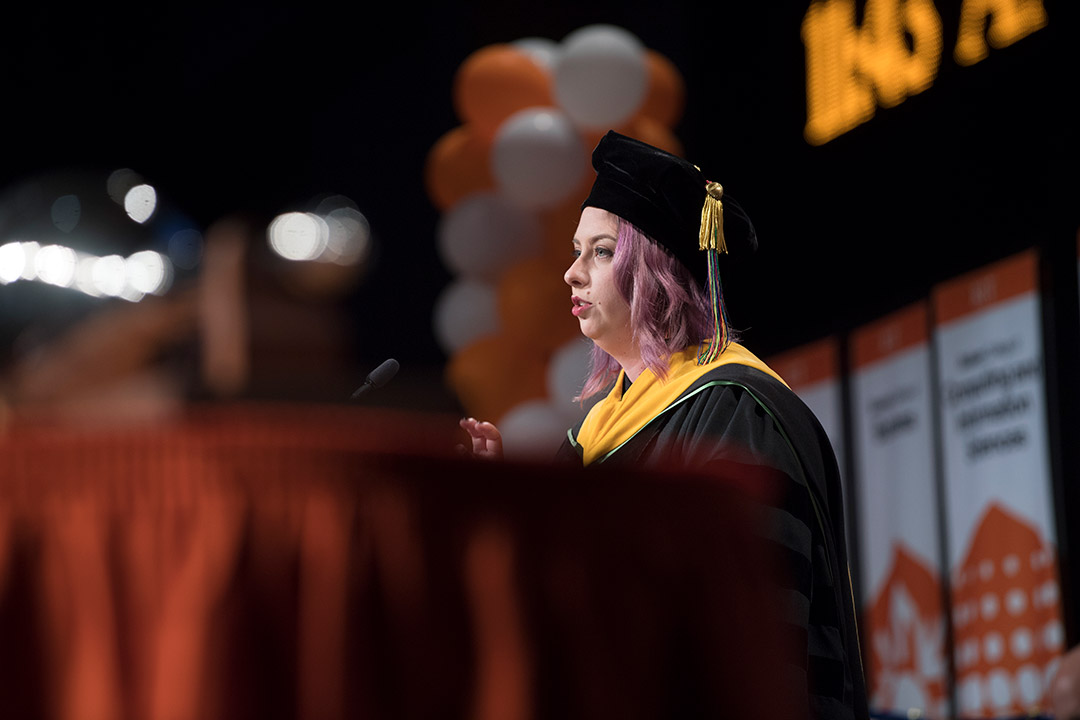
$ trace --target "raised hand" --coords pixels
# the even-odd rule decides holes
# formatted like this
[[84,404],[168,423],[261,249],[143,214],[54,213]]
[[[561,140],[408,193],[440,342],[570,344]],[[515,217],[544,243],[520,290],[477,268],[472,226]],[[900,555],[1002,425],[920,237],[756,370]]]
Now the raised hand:
[[[471,436],[471,454],[476,457],[493,460],[501,460],[503,456],[502,438],[498,429],[491,422],[479,421],[472,417],[460,419],[459,425]],[[470,452],[464,445],[459,445],[459,450],[466,453]]]

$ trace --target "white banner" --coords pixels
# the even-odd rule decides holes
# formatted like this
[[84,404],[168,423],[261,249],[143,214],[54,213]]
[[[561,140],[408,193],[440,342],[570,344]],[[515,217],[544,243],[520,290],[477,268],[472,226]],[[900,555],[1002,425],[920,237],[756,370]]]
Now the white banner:
[[1001,717],[1048,711],[1046,691],[1064,647],[1049,464],[1040,304],[1037,288],[1037,256],[1031,251],[940,286],[934,293],[948,540],[959,716],[966,717]]
[[945,646],[945,615],[941,578],[941,549],[937,495],[927,305],[921,302],[856,331],[851,342],[851,374],[854,468],[853,477],[857,485],[861,591],[864,601],[863,632],[872,713],[937,718],[949,718]]

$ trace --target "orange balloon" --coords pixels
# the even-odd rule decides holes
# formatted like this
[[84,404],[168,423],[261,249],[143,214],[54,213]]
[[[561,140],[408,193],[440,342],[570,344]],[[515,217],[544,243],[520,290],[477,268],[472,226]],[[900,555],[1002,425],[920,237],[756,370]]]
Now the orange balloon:
[[668,127],[648,117],[637,117],[632,121],[627,129],[626,134],[641,141],[681,157],[684,155],[684,148],[681,142]]
[[497,423],[508,410],[521,403],[546,397],[547,356],[515,342],[501,333],[482,337],[463,347],[450,358],[445,370],[446,383],[456,395],[465,413],[472,417]]
[[489,166],[490,144],[480,139],[470,126],[463,125],[446,132],[429,151],[424,168],[424,181],[429,198],[439,210],[446,211],[462,198],[470,193],[494,189],[495,182]]
[[[586,148],[590,161],[589,165],[591,171],[591,158],[592,152],[598,144],[602,138],[608,131],[608,129],[582,128],[579,131],[581,135],[583,148]],[[618,132],[622,132],[622,128],[609,128]]]
[[685,107],[686,88],[682,75],[670,60],[656,51],[648,49],[645,56],[648,73],[648,81],[645,99],[634,116],[650,118],[667,128],[673,128],[682,117]]
[[542,212],[539,216],[542,227],[542,250],[544,257],[556,266],[562,265],[564,270],[572,263],[572,240],[581,215],[581,204],[588,192],[584,192]]
[[506,335],[523,346],[534,348],[537,353],[548,354],[572,339],[580,337],[579,323],[571,313],[571,290],[563,278],[569,262],[555,262],[543,256],[535,256],[519,262],[507,269],[499,280],[496,290],[500,325]]
[[548,71],[524,52],[509,44],[494,44],[479,49],[466,58],[455,75],[452,92],[454,106],[459,117],[476,129],[478,136],[490,142],[503,122],[514,113],[529,107],[554,106],[553,81]]

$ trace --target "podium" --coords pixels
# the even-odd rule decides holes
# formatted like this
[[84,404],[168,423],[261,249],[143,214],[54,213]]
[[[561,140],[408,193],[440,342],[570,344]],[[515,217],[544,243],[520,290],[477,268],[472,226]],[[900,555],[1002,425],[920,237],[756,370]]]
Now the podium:
[[0,438],[0,716],[23,718],[230,718],[464,718],[477,719],[731,717],[786,718],[805,714],[805,705],[776,687],[786,649],[774,589],[784,583],[754,525],[760,492],[771,484],[764,471],[738,465],[707,476],[474,460],[453,453],[461,438],[454,419],[341,408],[235,406],[197,409],[175,421],[139,427],[78,427],[12,423]]

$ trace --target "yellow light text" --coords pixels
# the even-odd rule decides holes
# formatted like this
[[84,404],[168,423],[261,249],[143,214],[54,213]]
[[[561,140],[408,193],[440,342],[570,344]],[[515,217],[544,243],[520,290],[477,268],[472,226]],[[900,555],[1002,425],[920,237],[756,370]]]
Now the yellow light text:
[[[803,137],[812,145],[821,145],[872,119],[877,107],[890,108],[931,87],[938,74],[943,50],[942,19],[932,0],[865,0],[861,24],[857,20],[855,0],[814,0],[804,17],[801,30],[806,53],[807,120]],[[958,36],[953,55],[959,65],[970,65],[988,56],[989,48],[1003,48],[1045,26],[1047,19],[1042,0],[963,0]]]

